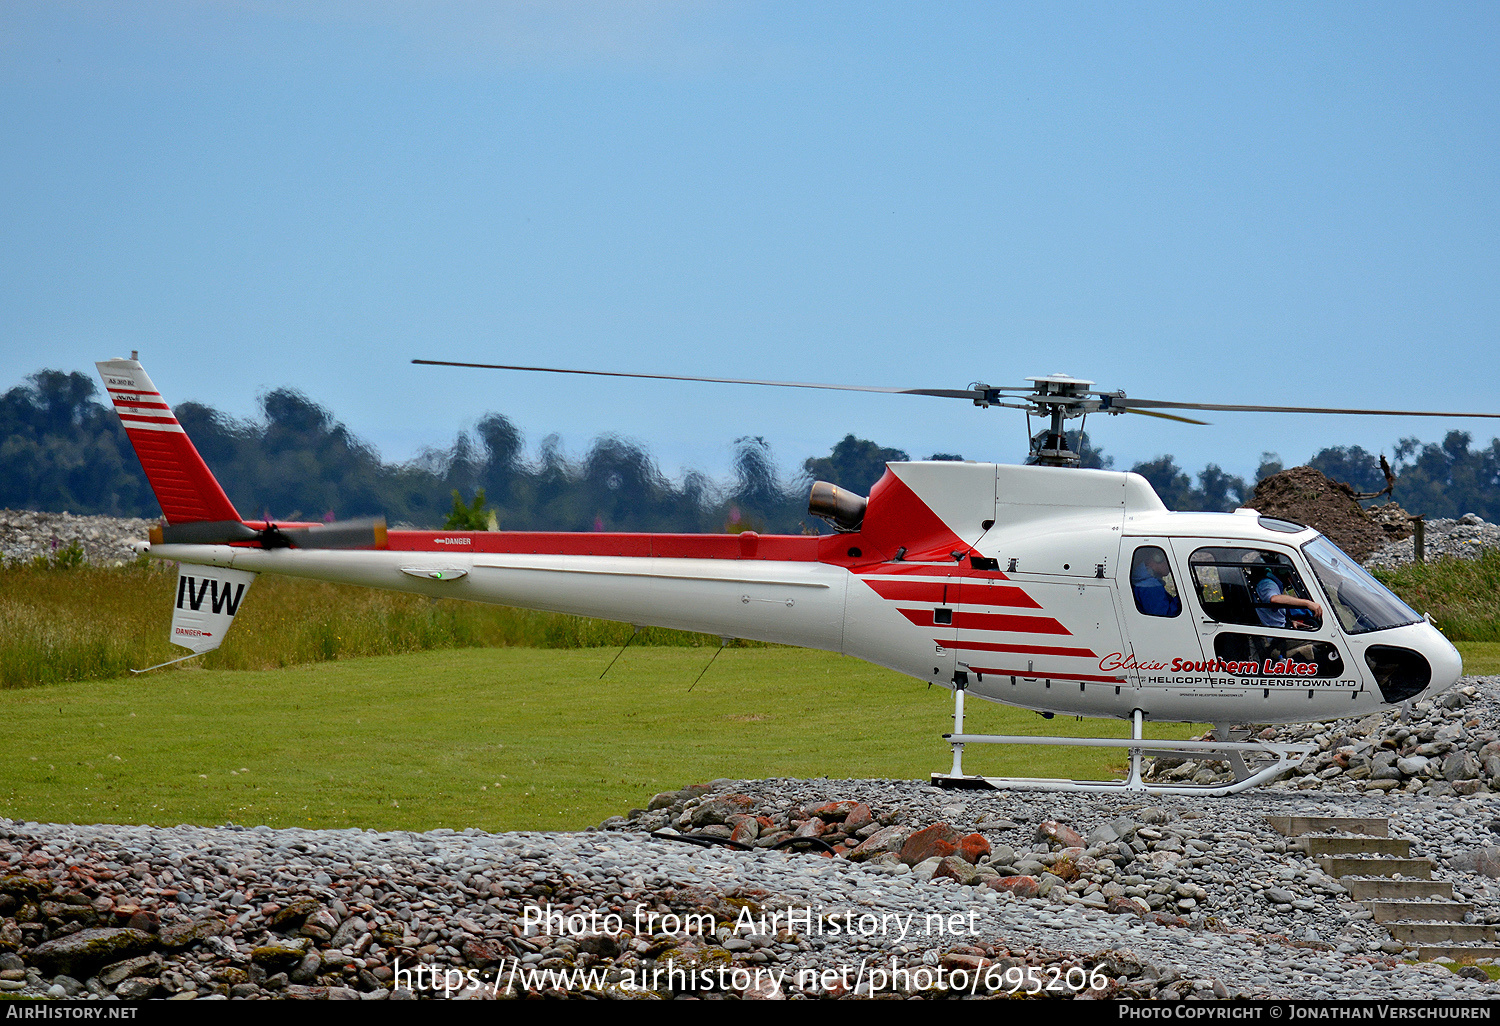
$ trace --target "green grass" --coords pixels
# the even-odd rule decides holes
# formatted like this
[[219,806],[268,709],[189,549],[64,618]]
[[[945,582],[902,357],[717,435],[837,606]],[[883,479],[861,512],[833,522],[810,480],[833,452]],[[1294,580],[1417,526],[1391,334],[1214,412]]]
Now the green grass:
[[[254,581],[223,647],[195,662],[208,669],[263,669],[339,659],[455,648],[523,646],[549,648],[622,646],[633,630],[627,624],[347,586],[263,574]],[[113,677],[183,656],[186,651],[167,642],[176,585],[175,567],[142,563],[125,567],[48,569],[30,565],[0,569],[0,689]],[[719,645],[718,638],[647,627],[631,647]]]
[[[924,777],[952,762],[940,735],[951,728],[951,693],[847,657],[783,648],[730,649],[689,693],[709,654],[701,649],[632,647],[600,682],[612,650],[460,650],[320,663],[265,671],[191,671],[0,692],[7,742],[0,754],[0,816],[58,822],[179,824],[394,828],[577,829],[646,803],[655,792],[720,777]],[[1087,749],[968,747],[965,769],[991,775],[1096,776],[1120,756]],[[1129,736],[1124,721],[1043,720],[1033,713],[971,700],[965,727],[980,732]],[[1186,725],[1153,725],[1152,737],[1187,737]]]
[[1463,658],[1463,671],[1466,676],[1487,676],[1500,675],[1500,642],[1465,642],[1461,641],[1454,644]]
[[1477,559],[1444,559],[1420,564],[1414,563],[1392,571],[1378,571],[1374,575],[1418,612],[1430,613],[1441,630],[1453,641],[1484,642],[1500,642],[1500,550],[1486,548]]

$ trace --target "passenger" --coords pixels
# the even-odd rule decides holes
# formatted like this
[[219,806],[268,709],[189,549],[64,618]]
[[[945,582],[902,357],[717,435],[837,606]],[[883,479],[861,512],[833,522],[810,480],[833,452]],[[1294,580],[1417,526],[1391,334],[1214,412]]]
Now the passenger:
[[1148,616],[1175,617],[1181,612],[1181,603],[1178,596],[1168,591],[1167,583],[1172,583],[1175,590],[1170,564],[1163,550],[1154,546],[1145,546],[1136,551],[1131,572],[1131,582],[1137,609]]

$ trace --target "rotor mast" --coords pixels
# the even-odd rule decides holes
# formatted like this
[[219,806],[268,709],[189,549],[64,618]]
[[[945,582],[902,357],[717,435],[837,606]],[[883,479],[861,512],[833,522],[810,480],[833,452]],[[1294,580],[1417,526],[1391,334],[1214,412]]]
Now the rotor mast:
[[1058,467],[1077,467],[1081,459],[1080,454],[1071,450],[1066,439],[1065,422],[1072,417],[1085,417],[1088,413],[1102,408],[1096,393],[1089,392],[1094,381],[1079,379],[1060,373],[1042,377],[1027,377],[1034,385],[1034,394],[1028,397],[1032,411],[1048,419],[1048,426],[1041,446],[1035,452],[1034,457],[1036,465]]

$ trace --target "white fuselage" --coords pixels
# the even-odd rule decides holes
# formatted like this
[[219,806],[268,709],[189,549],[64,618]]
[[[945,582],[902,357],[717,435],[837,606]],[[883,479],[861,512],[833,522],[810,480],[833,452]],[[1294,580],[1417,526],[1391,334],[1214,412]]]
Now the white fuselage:
[[[837,536],[838,559],[693,558],[468,551],[433,544],[422,550],[312,550],[196,545],[156,545],[151,554],[158,558],[536,609],[840,652],[943,686],[962,683],[970,695],[1045,712],[1126,718],[1138,708],[1151,720],[1285,722],[1363,715],[1389,704],[1365,656],[1372,645],[1418,652],[1432,668],[1425,694],[1451,686],[1462,668],[1454,647],[1426,622],[1352,633],[1331,614],[1314,630],[1229,623],[1210,615],[1203,602],[1204,552],[1269,552],[1285,559],[1316,596],[1317,580],[1302,549],[1317,533],[1267,530],[1257,515],[1168,513],[1143,479],[1133,474],[966,463],[895,464],[874,494],[861,532]],[[1132,594],[1131,557],[1144,546],[1160,549],[1172,563],[1180,612],[1169,617],[1146,615]],[[1252,644],[1291,657],[1226,660],[1224,653]]]

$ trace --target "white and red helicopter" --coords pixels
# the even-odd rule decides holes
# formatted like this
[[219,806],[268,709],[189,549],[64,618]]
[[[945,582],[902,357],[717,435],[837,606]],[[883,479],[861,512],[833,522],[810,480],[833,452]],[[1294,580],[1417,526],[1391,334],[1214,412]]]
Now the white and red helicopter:
[[[1068,418],[1129,412],[1189,421],[1167,409],[1494,417],[1498,415],[1192,404],[1130,398],[1063,375],[1028,379],[1030,386],[908,390],[634,374],[609,375],[930,395],[1024,409],[1050,422],[1032,466],[947,461],[892,463],[866,498],[819,481],[812,489],[809,510],[837,528],[825,536],[428,531],[387,529],[379,519],[322,525],[245,521],[235,509],[134,355],[97,366],[163,510],[165,525],[151,531],[150,556],[181,563],[170,640],[197,655],[218,648],[256,574],[271,573],[572,614],[844,653],[954,690],[953,768],[932,778],[941,786],[1227,794],[1269,781],[1310,750],[1309,746],[1230,738],[1229,725],[1316,721],[1361,716],[1442,692],[1461,676],[1461,656],[1440,632],[1313,529],[1243,509],[1227,514],[1169,512],[1144,478],[1132,473],[1079,469],[1063,428]],[[1124,781],[1072,781],[969,776],[961,767],[964,744],[1071,744],[1128,749],[1131,763]],[[966,734],[962,728],[966,695],[1052,714],[1127,719],[1131,739]],[[1218,785],[1158,784],[1142,780],[1141,757],[1155,752],[1229,761],[1235,779]],[[1143,741],[1144,720],[1215,723],[1215,741]],[[464,367],[602,374],[594,371],[414,361]]]

